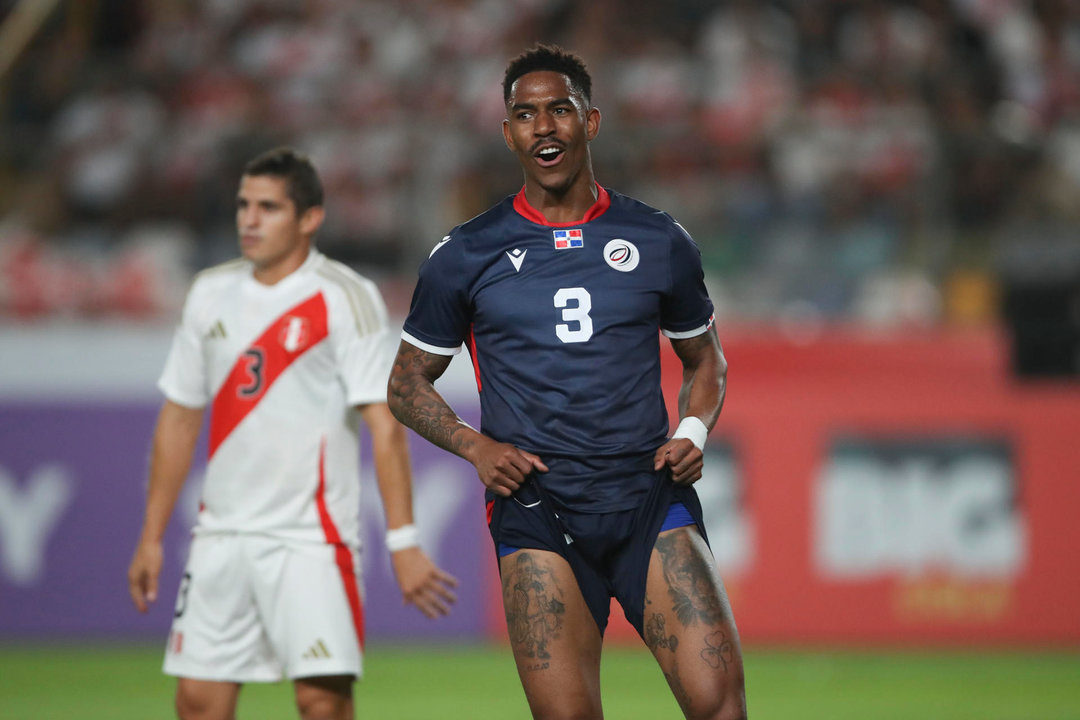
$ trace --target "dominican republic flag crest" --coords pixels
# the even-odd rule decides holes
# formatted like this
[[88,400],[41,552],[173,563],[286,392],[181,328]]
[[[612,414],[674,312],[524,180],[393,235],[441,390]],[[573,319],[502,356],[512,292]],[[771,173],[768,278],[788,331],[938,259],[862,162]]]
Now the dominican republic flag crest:
[[554,230],[553,232],[555,249],[579,248],[583,247],[583,232],[579,229],[573,229],[569,230]]

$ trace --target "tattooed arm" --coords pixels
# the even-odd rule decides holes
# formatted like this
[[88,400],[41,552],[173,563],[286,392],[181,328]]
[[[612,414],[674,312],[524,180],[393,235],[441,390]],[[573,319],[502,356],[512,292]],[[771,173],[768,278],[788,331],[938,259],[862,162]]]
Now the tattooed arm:
[[[672,340],[671,345],[683,365],[683,375],[678,400],[680,418],[697,417],[709,431],[716,424],[726,393],[727,363],[713,325],[704,333],[691,338]],[[673,480],[676,484],[689,485],[700,479],[703,466],[703,454],[689,439],[671,439],[656,451],[654,466],[659,469],[666,464],[671,468]]]
[[711,326],[707,331],[692,338],[672,340],[671,344],[683,366],[683,376],[678,401],[680,418],[696,416],[711,430],[718,418],[726,393],[727,363],[717,336],[715,326]]
[[495,493],[509,497],[533,470],[546,472],[547,468],[539,457],[508,444],[499,442],[480,433],[463,421],[435,389],[434,383],[448,368],[451,357],[427,352],[403,340],[399,346],[388,385],[388,404],[395,417],[402,423],[430,442],[465,459],[474,465],[482,482]]

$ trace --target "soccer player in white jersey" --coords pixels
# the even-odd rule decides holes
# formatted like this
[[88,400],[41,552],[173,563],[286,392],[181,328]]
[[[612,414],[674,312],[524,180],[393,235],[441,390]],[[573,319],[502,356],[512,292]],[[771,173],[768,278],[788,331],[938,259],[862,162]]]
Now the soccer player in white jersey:
[[419,546],[413,522],[410,465],[404,428],[391,416],[385,400],[389,366],[387,310],[374,284],[313,249],[313,239],[324,218],[321,183],[310,160],[290,148],[277,148],[254,158],[244,169],[237,196],[236,221],[242,258],[199,273],[191,287],[159,386],[166,397],[154,432],[144,524],[129,570],[130,595],[140,612],[156,599],[163,554],[162,537],[190,467],[205,408],[210,407],[209,460],[189,560],[181,583],[163,669],[178,678],[175,707],[180,718],[234,718],[241,684],[292,679],[301,718],[353,718],[352,684],[362,671],[363,609],[359,551],[359,419],[371,433],[377,481],[387,517],[387,544],[402,595],[428,617],[445,615],[454,599],[455,578],[435,566]]

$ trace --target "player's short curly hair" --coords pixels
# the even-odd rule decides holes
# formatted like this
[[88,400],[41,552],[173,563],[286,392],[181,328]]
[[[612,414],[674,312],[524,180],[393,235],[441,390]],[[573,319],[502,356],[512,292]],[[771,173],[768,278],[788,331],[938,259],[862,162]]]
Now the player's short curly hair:
[[579,56],[556,45],[538,44],[510,61],[506,69],[503,82],[504,104],[509,101],[514,82],[527,73],[538,71],[553,71],[563,74],[569,78],[572,86],[584,96],[586,103],[591,104],[591,77],[584,62]]
[[298,216],[313,207],[323,206],[323,188],[317,172],[311,160],[305,155],[290,147],[281,146],[262,153],[251,160],[244,166],[243,175],[256,176],[268,175],[285,179],[287,184],[287,193],[294,205]]

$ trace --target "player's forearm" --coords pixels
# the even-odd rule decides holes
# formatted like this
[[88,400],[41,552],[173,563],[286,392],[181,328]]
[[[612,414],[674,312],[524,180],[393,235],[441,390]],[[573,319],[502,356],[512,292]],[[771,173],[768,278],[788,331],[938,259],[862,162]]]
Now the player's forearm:
[[717,421],[724,400],[726,388],[726,371],[717,370],[707,367],[700,367],[692,372],[684,372],[683,384],[679,396],[679,418],[691,416],[699,418],[710,431]]
[[386,516],[387,529],[391,529],[413,524],[412,474],[405,428],[386,414],[388,427],[373,427],[369,421],[369,427],[372,437],[372,451],[378,488]]
[[399,421],[430,442],[471,462],[474,447],[485,438],[458,416],[431,383],[420,377],[392,378],[388,397],[390,409]]
[[426,352],[406,342],[401,342],[391,373],[388,388],[388,406],[397,420],[430,442],[473,463],[476,447],[485,441],[490,441],[462,420],[434,387],[434,381],[443,374],[451,358]]
[[706,332],[695,338],[680,341],[673,346],[683,363],[683,380],[678,397],[679,415],[681,419],[690,416],[699,418],[710,431],[719,417],[726,394],[727,363],[713,327]]
[[154,435],[151,454],[146,506],[140,542],[160,542],[163,536],[179,495],[188,475],[201,424],[202,411],[178,406],[167,402],[162,409]]

